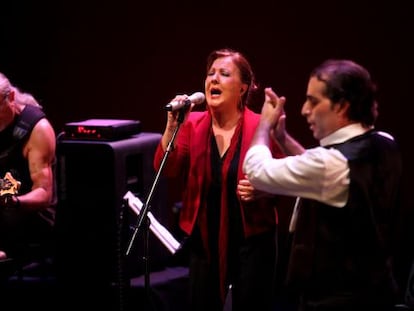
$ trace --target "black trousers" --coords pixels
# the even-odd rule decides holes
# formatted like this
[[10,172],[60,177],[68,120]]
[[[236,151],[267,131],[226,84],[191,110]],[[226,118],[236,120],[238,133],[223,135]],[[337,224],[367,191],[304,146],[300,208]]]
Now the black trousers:
[[386,301],[381,301],[380,297],[377,302],[370,300],[357,302],[347,303],[343,302],[339,302],[336,304],[332,303],[328,305],[324,304],[317,303],[305,300],[302,296],[299,303],[298,311],[368,311],[372,310],[379,311],[393,311],[397,310],[393,303]]
[[[231,286],[231,297],[232,311],[247,310],[258,310],[262,311],[273,310],[275,291],[275,279],[277,252],[276,231],[263,234],[251,237],[243,241],[234,254],[229,257],[228,268],[230,272],[228,279],[228,285]],[[190,257],[190,310],[195,311],[223,311],[223,303],[220,298],[217,258],[212,258],[213,262],[208,262],[204,252],[200,252],[200,249],[193,248]]]
[[39,245],[44,244],[52,243],[53,239],[53,226],[40,216],[37,212],[25,210],[21,208],[2,208],[0,211],[0,249],[6,252],[9,257],[13,257],[15,259],[20,259],[24,260],[27,252],[31,250],[31,246],[35,244]]

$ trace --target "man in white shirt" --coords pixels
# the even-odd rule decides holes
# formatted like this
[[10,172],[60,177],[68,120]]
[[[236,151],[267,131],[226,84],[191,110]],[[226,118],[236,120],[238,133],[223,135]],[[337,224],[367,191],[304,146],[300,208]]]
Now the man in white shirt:
[[[358,64],[349,60],[329,60],[314,69],[310,76],[306,98],[301,111],[308,123],[315,139],[320,142],[320,147],[305,149],[285,131],[284,97],[279,97],[269,88],[265,89],[265,100],[262,110],[261,119],[242,167],[251,183],[256,189],[276,194],[300,197],[301,202],[295,210],[292,218],[294,234],[287,276],[289,285],[299,296],[299,310],[349,311],[354,310],[390,310],[395,303],[397,292],[391,264],[391,233],[400,196],[399,192],[401,177],[401,160],[398,148],[391,136],[374,130],[373,125],[378,114],[375,93],[376,89],[367,70]],[[273,159],[267,146],[272,138],[276,140],[289,156],[282,159]]]

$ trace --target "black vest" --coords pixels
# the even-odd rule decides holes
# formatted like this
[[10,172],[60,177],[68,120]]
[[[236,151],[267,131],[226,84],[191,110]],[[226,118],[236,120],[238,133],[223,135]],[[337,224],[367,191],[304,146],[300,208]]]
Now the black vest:
[[0,177],[3,178],[5,173],[8,171],[12,173],[13,177],[21,182],[20,194],[28,193],[31,189],[32,185],[27,159],[24,158],[22,152],[23,148],[29,137],[33,128],[37,122],[45,116],[42,110],[36,107],[28,105],[22,110],[21,114],[17,115],[13,123],[4,130],[0,132]]
[[[34,127],[45,115],[41,108],[31,105],[27,105],[15,119],[10,126],[0,132],[0,177],[3,178],[6,172],[10,172],[15,179],[21,182],[21,186],[19,190],[19,194],[30,192],[33,184],[30,175],[29,167],[27,159],[24,158],[23,151],[24,146],[28,140]],[[54,185],[54,194],[53,201],[50,208],[39,212],[39,215],[49,223],[53,225],[55,216],[55,207],[57,199],[56,190],[56,185]],[[55,169],[53,166],[53,171],[55,174]]]
[[391,262],[391,240],[396,211],[399,206],[402,165],[399,151],[394,141],[374,131],[371,131],[340,144],[329,146],[338,150],[347,158],[350,170],[349,198],[345,207],[337,208],[312,200],[302,200],[292,247],[288,276],[289,283],[305,292],[308,298],[321,304],[332,305],[343,305],[389,303],[393,298],[395,287]]

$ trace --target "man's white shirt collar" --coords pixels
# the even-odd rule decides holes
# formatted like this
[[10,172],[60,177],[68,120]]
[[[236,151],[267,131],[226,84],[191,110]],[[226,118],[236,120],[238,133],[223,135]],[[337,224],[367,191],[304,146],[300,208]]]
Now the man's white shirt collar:
[[371,129],[363,127],[361,123],[354,123],[349,125],[348,125],[341,128],[337,130],[336,131],[320,140],[320,144],[321,146],[325,146],[335,144],[342,143],[352,138],[363,134],[369,130]]

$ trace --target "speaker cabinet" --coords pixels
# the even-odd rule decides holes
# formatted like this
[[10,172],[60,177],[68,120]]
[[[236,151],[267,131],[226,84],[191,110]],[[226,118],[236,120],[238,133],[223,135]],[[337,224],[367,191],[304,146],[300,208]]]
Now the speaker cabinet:
[[[58,197],[59,201],[56,216],[57,248],[56,261],[58,280],[64,285],[89,287],[90,286],[104,287],[122,281],[122,278],[143,274],[145,266],[143,261],[144,229],[137,234],[130,255],[125,257],[126,250],[138,219],[122,198],[129,190],[145,203],[155,177],[155,171],[152,164],[155,150],[161,138],[161,134],[144,132],[125,139],[114,141],[95,141],[64,139],[58,140],[57,147],[58,165],[57,169]],[[167,206],[166,183],[165,179],[160,179],[154,192],[150,206],[150,210],[161,224],[167,224],[169,215]],[[151,232],[149,237],[149,257],[150,269],[154,270],[163,265],[170,253]]]

